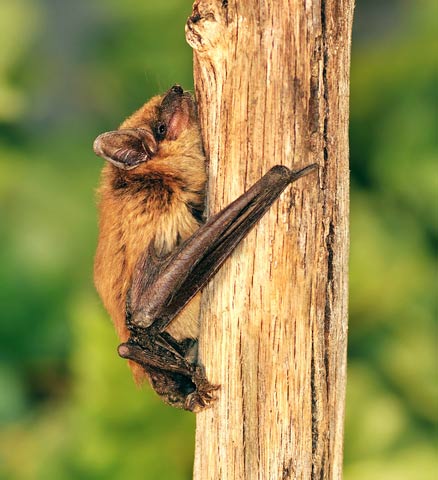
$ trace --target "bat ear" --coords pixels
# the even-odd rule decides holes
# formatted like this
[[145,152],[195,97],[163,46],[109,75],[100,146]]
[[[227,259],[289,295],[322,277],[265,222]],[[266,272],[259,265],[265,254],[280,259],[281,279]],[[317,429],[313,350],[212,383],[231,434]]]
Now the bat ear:
[[112,163],[119,168],[126,170],[132,169],[142,163],[147,161],[153,157],[157,150],[157,143],[152,133],[149,130],[137,128],[139,129],[123,129],[104,133],[98,136],[94,142],[93,148],[95,153],[99,156]]
[[183,131],[187,129],[193,114],[194,107],[194,103],[191,95],[184,91],[180,85],[174,85],[165,95],[160,106],[160,117],[167,126],[167,130],[166,139],[171,140],[177,139]]
[[187,105],[181,104],[180,108],[176,109],[171,116],[169,120],[168,127],[168,132],[167,137],[169,140],[173,140],[177,139],[180,135],[188,126],[190,119],[190,113]]

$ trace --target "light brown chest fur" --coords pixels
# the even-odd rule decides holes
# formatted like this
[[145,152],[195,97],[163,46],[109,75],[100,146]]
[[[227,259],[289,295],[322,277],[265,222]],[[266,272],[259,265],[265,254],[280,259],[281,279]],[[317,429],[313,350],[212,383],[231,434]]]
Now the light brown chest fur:
[[[197,205],[201,208],[203,199],[201,194],[204,178],[200,178],[192,188],[180,184],[177,177],[160,172],[158,176],[154,165],[154,172],[146,170],[133,177],[123,178],[117,170],[109,165],[104,168],[101,187],[99,237],[95,261],[94,275],[96,287],[108,312],[112,318],[121,341],[127,341],[129,333],[125,324],[125,313],[126,297],[130,286],[134,268],[140,256],[154,240],[155,249],[161,254],[169,253],[180,241],[186,240],[200,225],[193,215],[190,206]],[[196,338],[198,331],[198,318],[199,298],[195,298],[167,329],[176,340],[189,337]]]

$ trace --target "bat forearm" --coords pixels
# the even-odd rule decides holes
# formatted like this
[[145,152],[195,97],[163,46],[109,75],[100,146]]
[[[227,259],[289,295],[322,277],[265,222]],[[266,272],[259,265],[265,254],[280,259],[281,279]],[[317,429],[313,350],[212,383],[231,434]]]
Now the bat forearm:
[[[145,318],[149,324],[153,318],[155,327],[162,331],[184,307],[191,298],[202,288],[221,266],[235,248],[254,226],[288,185],[317,168],[316,163],[299,170],[293,171],[284,166],[275,166],[268,172],[246,192],[220,212],[212,217],[193,234],[189,239],[162,261],[154,275],[155,281],[142,289],[140,302],[141,309],[133,315],[131,322],[135,325],[145,325]],[[150,262],[153,256],[149,255],[146,260],[147,264],[141,266],[139,270],[141,276],[146,271],[150,272],[153,267]]]

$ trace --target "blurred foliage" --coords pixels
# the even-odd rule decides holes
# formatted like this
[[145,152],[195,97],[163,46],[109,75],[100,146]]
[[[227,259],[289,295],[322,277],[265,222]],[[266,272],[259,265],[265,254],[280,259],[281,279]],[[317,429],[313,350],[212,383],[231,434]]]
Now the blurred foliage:
[[[160,3],[131,0],[123,1],[18,0],[0,3],[0,238],[0,299],[3,311],[0,326],[0,479],[121,479],[133,477],[174,480],[191,478],[195,417],[166,406],[147,388],[138,395],[124,363],[114,355],[117,339],[92,287],[92,262],[97,231],[94,193],[101,165],[91,151],[92,140],[100,131],[113,128],[123,117],[154,94],[177,82],[192,88],[191,50],[185,43],[183,25],[192,8],[190,0],[169,0]],[[358,0],[352,60],[351,118],[351,291],[345,461],[345,479],[407,480],[435,478],[437,464],[434,434],[437,412],[436,307],[436,247],[438,235],[437,210],[437,83],[438,45],[436,33],[438,8],[433,0],[424,0],[419,8],[411,1],[382,2]]]

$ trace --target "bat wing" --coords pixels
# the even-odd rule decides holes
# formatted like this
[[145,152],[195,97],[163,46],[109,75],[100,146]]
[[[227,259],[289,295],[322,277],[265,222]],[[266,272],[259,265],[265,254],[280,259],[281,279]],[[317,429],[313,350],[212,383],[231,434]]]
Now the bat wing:
[[137,267],[131,290],[132,312],[130,320],[131,324],[138,327],[151,327],[156,331],[163,331],[198,291],[202,289],[240,242],[249,232],[255,224],[267,211],[272,204],[289,184],[318,167],[315,163],[300,170],[292,171],[283,165],[274,167],[241,196],[220,212],[212,217],[203,225],[186,241],[170,254],[165,257],[158,257],[150,245],[148,253]]

